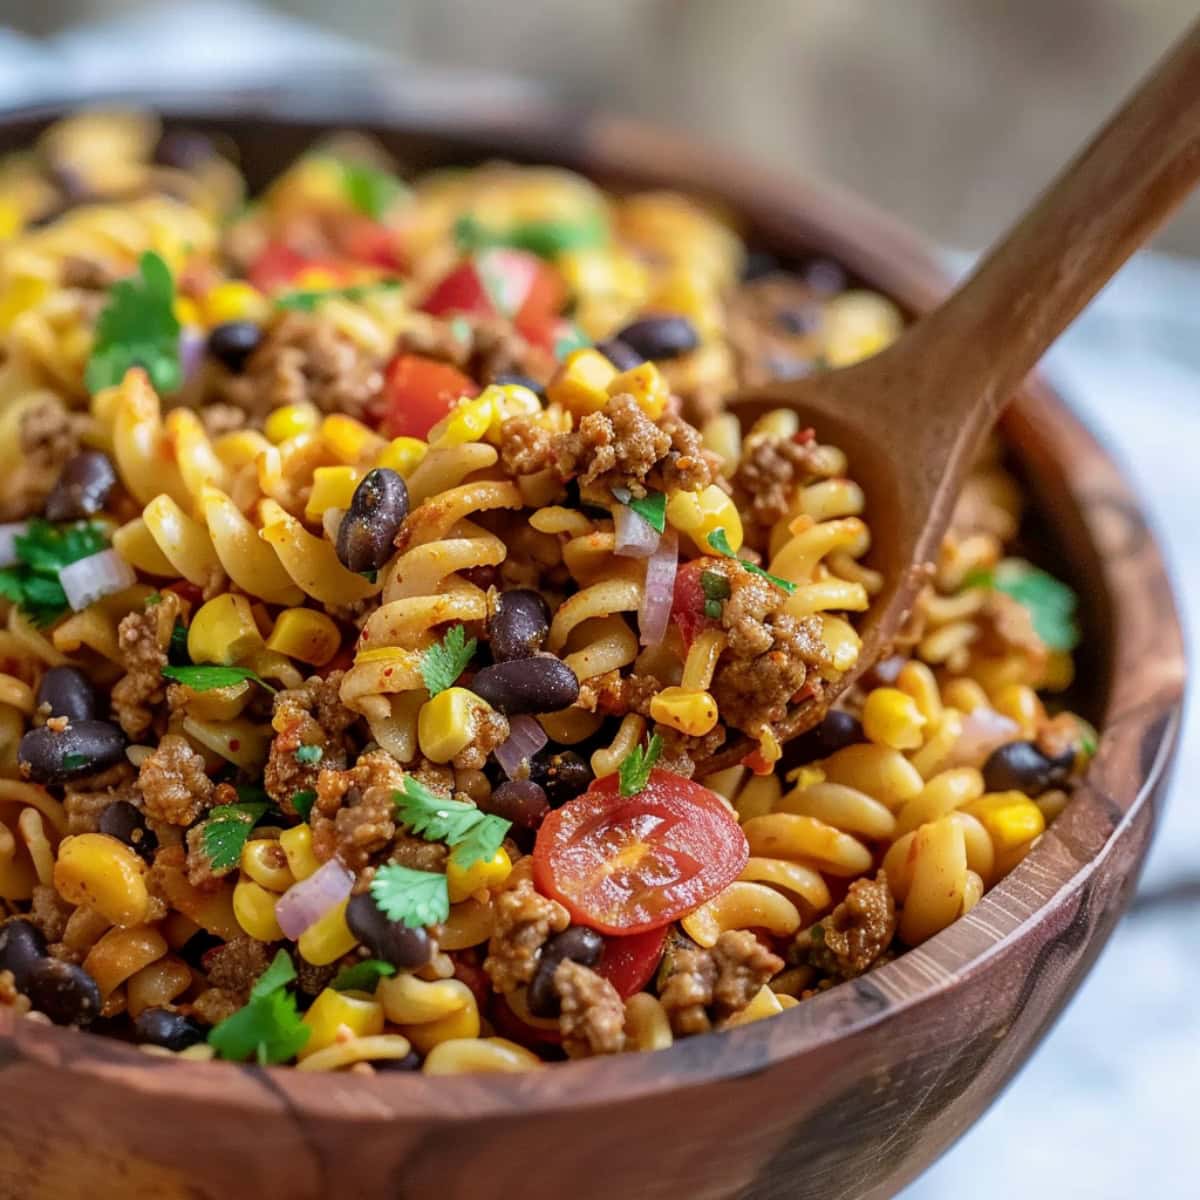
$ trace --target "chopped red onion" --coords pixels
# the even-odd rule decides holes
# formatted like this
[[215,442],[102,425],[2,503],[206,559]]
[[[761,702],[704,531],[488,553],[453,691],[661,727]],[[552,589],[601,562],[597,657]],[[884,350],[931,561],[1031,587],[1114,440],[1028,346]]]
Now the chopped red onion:
[[964,716],[961,736],[956,741],[944,766],[982,766],[992,752],[1000,746],[1016,739],[1021,731],[1018,724],[1008,717],[985,705],[980,705]]
[[673,602],[675,580],[678,564],[678,539],[675,530],[668,528],[661,538],[657,547],[647,562],[642,606],[639,615],[640,637],[641,643],[648,646],[660,643],[666,634]]
[[183,379],[190,380],[198,371],[206,353],[206,336],[204,331],[192,326],[184,326],[180,332],[179,345],[179,356]]
[[132,567],[114,550],[108,549],[79,560],[60,569],[59,581],[73,611],[80,611],[95,601],[128,588],[136,582],[136,575]]
[[293,941],[330,910],[350,895],[354,882],[354,875],[335,857],[325,863],[309,877],[292,885],[278,900],[275,907],[275,916],[282,932]]
[[17,522],[19,523],[0,524],[0,568],[15,565],[20,561],[15,544],[17,538],[26,535],[28,528],[28,522]]
[[510,718],[510,736],[494,750],[495,758],[510,779],[517,778],[522,769],[548,742],[548,737],[536,719],[526,714]]
[[618,505],[614,512],[615,554],[633,558],[648,558],[658,546],[661,536],[641,515],[625,505]]

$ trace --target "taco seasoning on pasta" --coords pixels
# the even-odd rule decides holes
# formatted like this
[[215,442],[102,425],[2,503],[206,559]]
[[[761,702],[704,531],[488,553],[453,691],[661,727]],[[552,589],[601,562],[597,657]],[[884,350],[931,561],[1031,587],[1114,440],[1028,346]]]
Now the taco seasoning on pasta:
[[[408,178],[372,144],[347,134],[316,146],[255,198],[216,144],[136,115],[102,114],[64,120],[0,168],[0,1006],[128,1039],[151,1053],[294,1064],[301,1070],[522,1071],[558,1059],[645,1050],[776,1014],[939,933],[1019,862],[1061,808],[1095,745],[1089,725],[1045,699],[1071,683],[1075,600],[1068,587],[1014,552],[1024,497],[995,452],[977,465],[903,646],[800,740],[781,746],[775,731],[797,705],[817,706],[861,650],[855,627],[881,583],[869,564],[871,515],[844,454],[781,410],[742,430],[721,399],[742,383],[841,366],[877,351],[899,332],[900,313],[825,261],[788,269],[746,249],[726,216],[669,191],[610,195],[563,169],[490,164]],[[750,747],[739,765],[713,774],[704,764],[733,737]]]

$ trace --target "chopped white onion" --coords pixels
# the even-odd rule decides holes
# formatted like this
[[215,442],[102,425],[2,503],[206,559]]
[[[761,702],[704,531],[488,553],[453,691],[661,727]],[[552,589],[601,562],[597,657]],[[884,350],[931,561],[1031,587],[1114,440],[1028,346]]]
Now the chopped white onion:
[[510,779],[516,778],[523,768],[548,742],[547,735],[537,720],[527,714],[510,718],[510,736],[494,750],[497,761]]
[[658,546],[661,536],[648,521],[632,509],[623,504],[617,506],[614,513],[615,554],[633,558],[648,558]]
[[59,571],[59,581],[73,611],[80,611],[101,598],[121,591],[136,583],[136,575],[133,569],[115,550],[107,549],[62,567]]
[[956,741],[945,765],[981,767],[995,749],[1018,738],[1020,731],[1018,724],[1008,717],[985,705],[979,705],[963,718],[962,734]]
[[17,538],[26,535],[28,528],[28,522],[17,522],[19,523],[0,524],[0,568],[15,565],[20,561],[16,549],[15,543]]
[[674,595],[674,587],[678,564],[678,539],[675,530],[669,528],[662,536],[656,549],[647,561],[643,599],[639,616],[640,638],[642,644],[647,646],[656,645],[661,642],[667,631]]
[[282,932],[293,941],[330,910],[350,895],[354,882],[354,875],[335,857],[325,863],[313,874],[291,886],[276,903],[275,916]]

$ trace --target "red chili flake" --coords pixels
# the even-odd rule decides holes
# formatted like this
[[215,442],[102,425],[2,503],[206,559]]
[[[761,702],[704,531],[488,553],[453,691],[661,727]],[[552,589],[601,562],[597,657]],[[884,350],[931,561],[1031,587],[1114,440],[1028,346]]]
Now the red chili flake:
[[816,436],[814,427],[808,427],[799,431],[793,435],[793,442],[802,445],[806,445],[814,441]]

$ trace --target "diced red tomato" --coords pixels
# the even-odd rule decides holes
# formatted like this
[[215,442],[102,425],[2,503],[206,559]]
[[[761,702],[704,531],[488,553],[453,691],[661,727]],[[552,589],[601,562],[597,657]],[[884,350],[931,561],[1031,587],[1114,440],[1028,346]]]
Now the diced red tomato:
[[710,560],[702,558],[687,563],[680,567],[676,574],[670,620],[678,626],[687,649],[701,632],[716,625],[716,621],[704,614],[706,599],[701,582],[701,576],[705,570],[711,569]]
[[390,437],[403,436],[425,438],[433,426],[445,416],[456,400],[463,396],[476,396],[480,389],[475,382],[449,364],[415,354],[398,354],[389,364],[384,388],[385,410],[382,422],[383,431]]
[[669,926],[664,926],[628,936],[606,938],[604,948],[595,969],[597,973],[608,980],[624,999],[642,990],[655,973],[661,959]]
[[492,248],[475,253],[462,261],[439,281],[422,305],[423,310],[437,317],[456,313],[478,317],[500,316],[513,320],[520,330],[539,330],[553,319],[565,301],[565,287],[559,273],[536,255],[507,248]]
[[404,270],[405,262],[398,234],[388,227],[366,217],[347,218],[338,231],[338,241],[343,253],[355,263],[378,267],[391,272]]
[[269,242],[248,270],[247,276],[250,283],[261,292],[271,293],[291,284],[298,274],[314,264],[313,260],[301,254],[282,242]]
[[587,792],[547,815],[537,834],[532,875],[540,891],[564,904],[575,921],[608,934],[629,935],[661,928],[711,898],[738,876],[748,857],[748,844],[740,827],[721,798],[703,786],[665,770],[654,769],[644,790],[631,797],[621,797],[616,774],[594,782]]

